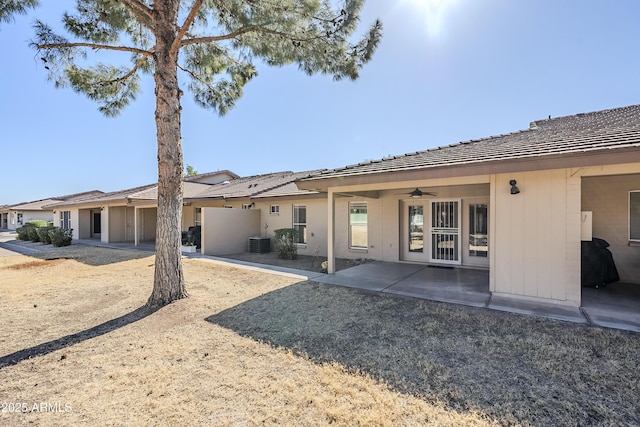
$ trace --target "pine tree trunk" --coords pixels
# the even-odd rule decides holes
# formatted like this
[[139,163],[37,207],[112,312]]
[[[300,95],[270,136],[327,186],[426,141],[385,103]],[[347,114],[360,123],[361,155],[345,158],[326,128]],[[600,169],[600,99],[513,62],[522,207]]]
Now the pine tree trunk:
[[154,2],[156,33],[156,49],[154,53],[156,109],[155,116],[157,131],[158,157],[158,200],[156,238],[156,254],[154,284],[154,289],[147,303],[148,307],[155,309],[187,296],[182,269],[181,240],[181,221],[183,198],[183,158],[181,146],[181,121],[180,90],[178,86],[177,69],[177,53],[171,53],[171,45],[176,36],[175,26],[179,4],[179,0],[158,0]]

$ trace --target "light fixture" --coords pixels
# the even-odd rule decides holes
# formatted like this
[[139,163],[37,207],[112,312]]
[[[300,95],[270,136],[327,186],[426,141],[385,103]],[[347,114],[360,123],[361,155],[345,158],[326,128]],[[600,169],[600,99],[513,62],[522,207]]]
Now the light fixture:
[[423,192],[418,188],[417,188],[410,193],[409,193],[411,198],[421,198],[423,194]]
[[520,192],[519,188],[515,185],[517,184],[516,180],[512,179],[509,183],[511,186],[510,194],[515,195],[515,194],[519,194]]

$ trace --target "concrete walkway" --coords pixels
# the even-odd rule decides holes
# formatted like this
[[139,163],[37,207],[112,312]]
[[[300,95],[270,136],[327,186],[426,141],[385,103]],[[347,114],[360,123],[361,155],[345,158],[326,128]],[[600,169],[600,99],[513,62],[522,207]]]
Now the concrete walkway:
[[[640,298],[630,301],[628,295],[616,302],[613,297],[606,299],[587,297],[583,307],[574,307],[509,298],[492,296],[489,290],[489,271],[460,268],[436,268],[423,265],[385,262],[370,262],[339,271],[333,275],[222,258],[194,254],[187,256],[218,264],[243,268],[274,274],[281,274],[305,280],[334,285],[350,287],[367,291],[406,296],[441,302],[465,305],[551,319],[640,332]],[[626,285],[640,291],[640,285]],[[591,295],[594,290],[584,289],[585,294]]]
[[[573,307],[494,296],[489,291],[489,271],[463,268],[441,268],[418,264],[398,263],[374,261],[339,271],[333,275],[211,256],[196,254],[184,254],[185,257],[215,264],[236,267],[271,274],[277,274],[298,279],[383,293],[503,311],[558,320],[640,332],[640,285],[618,284],[609,285],[609,289],[583,289],[583,307]],[[29,255],[35,252],[45,252],[43,245],[12,241],[16,236],[9,236],[7,232],[0,232],[0,256],[18,253]],[[129,244],[104,244],[95,240],[81,240],[73,243],[105,247],[152,252],[154,248],[150,245],[136,246]]]

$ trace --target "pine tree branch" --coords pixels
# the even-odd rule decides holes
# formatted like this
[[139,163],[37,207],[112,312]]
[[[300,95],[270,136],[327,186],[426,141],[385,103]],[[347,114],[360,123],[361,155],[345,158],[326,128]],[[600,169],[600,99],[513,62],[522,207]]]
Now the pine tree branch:
[[49,43],[41,44],[33,43],[34,47],[39,50],[46,49],[65,49],[81,47],[85,47],[93,49],[102,50],[122,51],[127,52],[136,53],[147,56],[149,56],[153,52],[137,48],[124,46],[114,46],[80,42],[75,43]]
[[321,39],[323,40],[326,38],[322,36],[309,37],[305,38],[295,37],[290,34],[283,32],[269,29],[262,25],[248,25],[230,33],[223,35],[217,36],[199,37],[183,40],[180,43],[180,47],[182,47],[194,44],[205,44],[218,41],[233,39],[243,34],[254,32],[262,32],[283,37],[292,41],[300,42],[304,42]]
[[148,58],[152,54],[150,53],[146,53],[148,54],[143,54],[143,56],[139,59],[131,70],[127,73],[121,77],[112,80],[112,82],[116,82],[126,80],[137,72],[137,71]]
[[136,0],[120,0],[123,6],[133,14],[137,19],[141,23],[145,25],[150,29],[153,27],[152,10],[142,3]]
[[205,44],[213,42],[227,40],[232,39],[238,36],[252,31],[255,31],[260,27],[255,25],[249,25],[251,26],[242,27],[239,29],[230,33],[224,35],[216,36],[198,37],[184,40],[180,41],[180,47],[183,47],[194,44]]
[[215,88],[201,78],[200,77],[199,75],[188,69],[183,67],[179,64],[177,64],[177,67],[184,72],[190,75],[193,79],[198,81],[202,83],[203,85],[207,86],[208,89],[212,91],[216,89]]
[[191,9],[182,26],[179,28],[178,33],[169,51],[173,54],[177,53],[181,46],[181,41],[192,24],[201,8],[204,0],[196,0]]

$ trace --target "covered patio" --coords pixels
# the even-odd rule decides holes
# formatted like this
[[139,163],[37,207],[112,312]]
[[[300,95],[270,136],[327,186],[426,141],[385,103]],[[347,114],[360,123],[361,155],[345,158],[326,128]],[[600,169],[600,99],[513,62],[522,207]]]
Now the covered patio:
[[318,282],[356,288],[364,290],[490,309],[573,322],[640,332],[640,285],[615,283],[599,289],[583,288],[583,303],[581,308],[499,296],[492,296],[489,290],[489,270],[462,268],[440,268],[417,264],[382,262],[371,262],[337,272],[333,275],[320,275],[309,279]]

